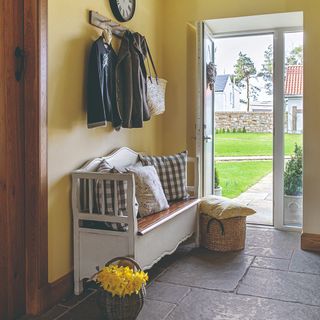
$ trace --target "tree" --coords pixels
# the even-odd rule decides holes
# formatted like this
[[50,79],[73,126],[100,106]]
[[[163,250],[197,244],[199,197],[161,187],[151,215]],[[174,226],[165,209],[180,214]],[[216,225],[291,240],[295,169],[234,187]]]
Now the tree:
[[286,65],[302,65],[303,63],[303,46],[301,45],[294,48],[290,51],[289,55],[286,59]]
[[250,97],[257,98],[258,93],[260,90],[259,88],[250,84],[250,79],[255,77],[257,73],[255,66],[252,60],[247,54],[243,54],[242,52],[239,52],[239,56],[235,65],[234,64],[235,72],[235,81],[236,85],[240,88],[242,88],[246,87],[247,93],[247,111],[251,110],[250,109]]
[[265,88],[266,92],[269,96],[273,94],[273,46],[269,45],[267,49],[265,50],[264,55],[264,63],[262,64],[262,68],[258,75],[258,77],[262,77],[265,82]]

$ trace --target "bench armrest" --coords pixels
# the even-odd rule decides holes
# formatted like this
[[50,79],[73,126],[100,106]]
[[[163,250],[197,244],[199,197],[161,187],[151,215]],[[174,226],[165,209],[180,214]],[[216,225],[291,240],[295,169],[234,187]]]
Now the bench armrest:
[[[131,173],[112,173],[86,172],[76,171],[72,173],[72,204],[74,220],[84,220],[100,222],[119,223],[124,223],[128,225],[129,232],[137,232],[137,209],[135,205],[135,190],[134,175]],[[114,184],[114,190],[118,190],[119,183],[123,182],[126,186],[126,210],[127,216],[122,216],[115,214],[108,214],[106,206],[105,191],[106,183],[104,182],[110,182]],[[102,197],[102,208],[100,208],[97,198],[96,187],[98,182],[102,182],[99,187],[103,188]],[[119,212],[118,203],[118,192],[113,192],[113,212]]]

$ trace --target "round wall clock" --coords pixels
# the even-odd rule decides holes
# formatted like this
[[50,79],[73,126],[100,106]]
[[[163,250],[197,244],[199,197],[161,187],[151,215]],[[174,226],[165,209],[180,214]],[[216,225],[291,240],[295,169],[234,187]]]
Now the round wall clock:
[[129,21],[133,16],[135,12],[136,4],[136,0],[110,0],[110,5],[113,13],[117,20],[122,22]]

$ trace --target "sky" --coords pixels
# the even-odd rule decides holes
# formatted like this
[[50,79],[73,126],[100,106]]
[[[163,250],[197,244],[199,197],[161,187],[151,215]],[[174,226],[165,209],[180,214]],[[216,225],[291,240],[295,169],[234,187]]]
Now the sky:
[[[247,36],[215,39],[215,46],[216,50],[215,57],[215,62],[217,66],[217,74],[234,74],[234,67],[240,51],[247,54],[253,61],[258,72],[260,71],[264,60],[264,52],[270,44],[273,44],[273,35],[261,35],[257,36]],[[287,33],[285,36],[285,42],[286,56],[295,47],[303,44],[303,32],[297,33]],[[258,100],[263,101],[271,101],[272,97],[267,95],[262,89]],[[260,78],[259,81],[254,83],[255,85],[264,86],[264,81]]]

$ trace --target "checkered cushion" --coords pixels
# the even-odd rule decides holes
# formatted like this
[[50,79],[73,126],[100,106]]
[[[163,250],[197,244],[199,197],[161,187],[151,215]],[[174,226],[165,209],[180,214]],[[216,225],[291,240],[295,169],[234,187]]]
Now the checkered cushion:
[[187,163],[187,151],[174,155],[168,156],[149,156],[139,155],[140,160],[144,166],[148,166],[153,165],[156,169],[158,174],[165,194],[168,201],[178,200],[187,198],[189,196],[186,189],[187,185],[186,177]]
[[[115,188],[115,182],[108,180],[99,180],[98,178],[96,185],[96,192],[98,211],[101,214],[116,216],[127,216],[127,181],[118,181],[117,186],[118,211],[115,210],[114,196]],[[97,172],[114,173],[121,173],[116,168],[112,168],[107,161],[103,160],[98,167]],[[115,223],[106,223],[107,227],[113,230],[120,231],[125,231],[127,228],[125,224]],[[103,199],[104,201],[105,213],[103,213]],[[103,198],[103,190],[104,191],[104,200]]]

